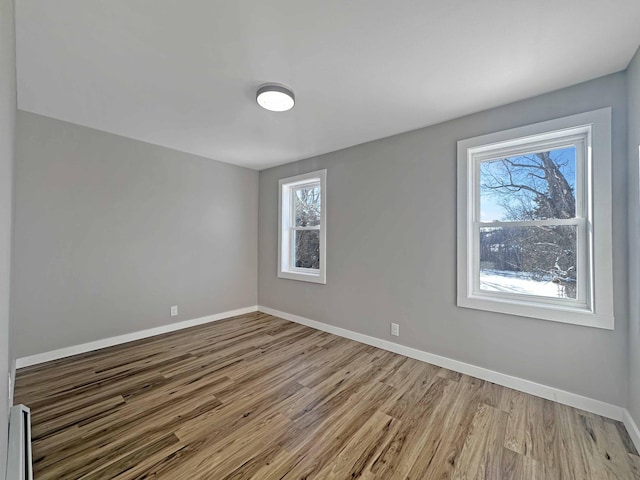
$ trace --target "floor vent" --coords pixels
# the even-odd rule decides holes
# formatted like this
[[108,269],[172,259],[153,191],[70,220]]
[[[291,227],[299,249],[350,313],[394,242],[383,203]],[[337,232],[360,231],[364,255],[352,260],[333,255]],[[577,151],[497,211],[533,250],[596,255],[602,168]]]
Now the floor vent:
[[33,480],[31,440],[31,418],[30,409],[23,405],[17,405],[10,408],[9,431],[9,447],[6,480]]

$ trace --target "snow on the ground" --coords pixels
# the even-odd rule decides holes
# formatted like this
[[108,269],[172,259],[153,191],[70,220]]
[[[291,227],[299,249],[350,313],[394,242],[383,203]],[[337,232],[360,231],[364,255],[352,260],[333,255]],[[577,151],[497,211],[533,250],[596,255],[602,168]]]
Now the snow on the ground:
[[532,279],[530,274],[526,272],[515,272],[492,270],[481,270],[480,275],[480,289],[487,291],[524,294],[551,297],[560,297],[560,287],[549,280],[540,281]]

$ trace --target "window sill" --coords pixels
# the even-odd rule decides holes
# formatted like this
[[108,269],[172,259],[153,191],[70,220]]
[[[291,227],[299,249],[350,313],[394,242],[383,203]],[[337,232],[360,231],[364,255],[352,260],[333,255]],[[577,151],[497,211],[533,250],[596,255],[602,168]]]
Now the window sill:
[[458,297],[457,306],[460,307],[538,319],[609,330],[614,330],[614,314],[607,314],[595,313],[590,310],[581,307],[546,305],[538,303],[491,297],[485,297],[481,295]]
[[326,284],[326,279],[324,273],[306,273],[302,272],[282,271],[278,271],[278,278],[282,278],[292,280],[302,281],[321,284]]

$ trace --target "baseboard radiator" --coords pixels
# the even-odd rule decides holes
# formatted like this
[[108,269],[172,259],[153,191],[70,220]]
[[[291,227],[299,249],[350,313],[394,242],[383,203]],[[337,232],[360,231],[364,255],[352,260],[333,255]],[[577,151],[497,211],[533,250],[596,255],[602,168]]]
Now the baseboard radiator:
[[16,405],[10,408],[9,429],[9,443],[6,480],[33,480],[31,438],[31,416],[30,409],[23,405]]

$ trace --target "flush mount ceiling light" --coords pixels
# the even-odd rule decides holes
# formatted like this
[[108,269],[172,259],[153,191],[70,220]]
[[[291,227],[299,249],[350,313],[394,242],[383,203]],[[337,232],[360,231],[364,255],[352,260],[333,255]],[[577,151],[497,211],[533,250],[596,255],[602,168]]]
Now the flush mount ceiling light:
[[256,98],[258,104],[265,109],[272,111],[281,112],[289,110],[294,107],[295,101],[294,93],[289,89],[281,85],[275,84],[265,84],[258,87]]

